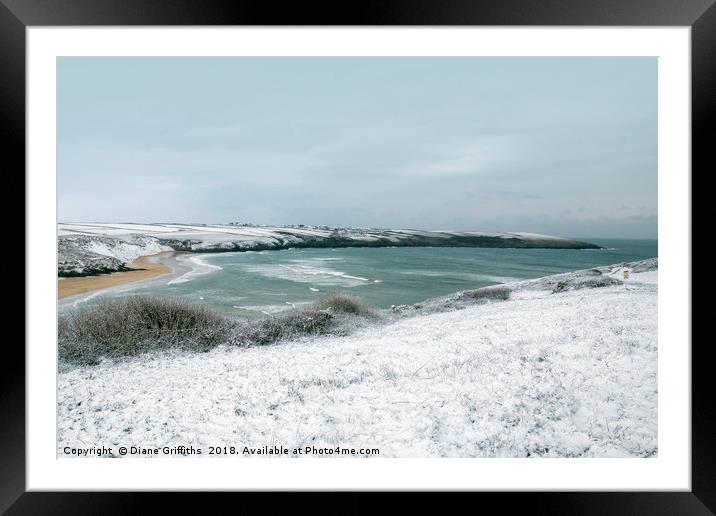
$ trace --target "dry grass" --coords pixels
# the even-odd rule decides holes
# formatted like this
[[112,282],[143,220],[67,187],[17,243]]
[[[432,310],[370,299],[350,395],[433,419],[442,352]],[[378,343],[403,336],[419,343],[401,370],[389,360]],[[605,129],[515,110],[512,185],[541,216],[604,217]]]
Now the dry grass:
[[289,310],[264,319],[252,320],[234,320],[216,313],[207,307],[172,298],[151,298],[136,296],[113,300],[60,317],[58,324],[58,346],[60,361],[82,364],[97,364],[103,359],[112,359],[169,349],[182,349],[206,351],[220,344],[243,346],[265,345],[280,341],[306,336],[326,334],[347,334],[356,323],[356,319],[377,314],[375,310],[357,297],[340,294],[332,294],[310,307]]
[[375,310],[359,298],[355,296],[347,294],[331,293],[315,304],[315,309],[320,310],[327,310],[335,314],[346,314],[364,316],[375,315]]
[[500,286],[492,286],[488,287],[485,287],[474,290],[464,292],[462,296],[465,300],[482,301],[503,301],[509,299],[511,290],[509,288]]
[[563,281],[559,281],[552,290],[552,293],[556,293],[568,291],[577,290],[588,288],[597,288],[620,285],[624,284],[621,280],[608,276],[597,276],[595,277],[589,277],[585,278],[581,277],[570,279]]
[[135,296],[103,302],[98,305],[60,318],[58,328],[59,355],[61,359],[87,364],[97,363],[103,358],[114,358],[174,347],[202,350],[207,350],[231,337],[233,323],[202,306],[193,305],[180,299],[150,298]]
[[280,341],[303,336],[324,334],[329,333],[336,328],[336,317],[327,310],[303,309],[293,309],[267,318],[248,322],[243,324],[235,334],[234,343],[242,346],[265,345]]

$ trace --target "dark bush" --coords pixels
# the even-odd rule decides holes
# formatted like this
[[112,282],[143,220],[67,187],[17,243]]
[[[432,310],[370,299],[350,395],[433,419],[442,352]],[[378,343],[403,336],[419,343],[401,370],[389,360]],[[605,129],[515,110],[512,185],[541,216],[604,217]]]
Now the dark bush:
[[58,349],[60,359],[87,364],[97,363],[103,358],[114,358],[174,347],[197,350],[207,350],[230,339],[232,335],[233,323],[202,306],[193,305],[180,299],[149,298],[137,296],[102,302],[96,306],[61,317],[58,322]]
[[552,290],[552,293],[557,293],[567,291],[578,290],[586,288],[599,288],[624,284],[621,280],[608,276],[600,276],[598,277],[579,277],[558,282]]
[[235,335],[234,343],[245,346],[270,344],[278,341],[302,336],[329,333],[335,326],[335,316],[327,310],[307,309],[293,309],[264,319],[256,320],[244,323],[238,330]]
[[353,295],[336,293],[331,293],[317,303],[314,307],[318,310],[327,310],[333,313],[338,313],[354,315],[372,315],[375,313],[374,309],[359,298]]
[[632,265],[632,272],[635,273],[655,271],[659,270],[658,269],[658,259],[656,258],[646,260],[626,265]]
[[352,316],[374,315],[375,311],[357,297],[341,294],[331,294],[311,307],[302,309],[292,309],[264,319],[237,321],[224,317],[203,306],[191,304],[181,299],[130,297],[103,302],[96,306],[60,317],[58,321],[59,359],[70,363],[94,364],[105,358],[115,358],[174,348],[205,351],[221,344],[245,346],[264,345],[297,337],[333,333],[344,334],[351,325]]
[[463,292],[462,297],[467,300],[488,301],[501,301],[509,299],[511,290],[509,288],[501,286],[488,286],[490,287],[485,287],[474,290]]

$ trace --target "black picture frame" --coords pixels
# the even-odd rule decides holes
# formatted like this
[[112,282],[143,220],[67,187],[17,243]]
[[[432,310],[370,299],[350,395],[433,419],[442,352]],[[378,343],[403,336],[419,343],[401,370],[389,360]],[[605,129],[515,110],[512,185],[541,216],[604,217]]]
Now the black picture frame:
[[[692,171],[700,170],[702,174],[714,169],[710,151],[716,139],[716,7],[713,0],[569,0],[503,0],[497,3],[483,0],[362,0],[358,2],[294,2],[279,6],[268,1],[157,0],[0,0],[0,132],[2,138],[6,192],[25,191],[25,29],[30,26],[145,25],[434,25],[463,26],[482,25],[621,26],[691,26],[692,74]],[[712,367],[707,355],[710,344],[708,339],[692,347],[692,492],[525,493],[483,493],[479,496],[492,499],[509,497],[510,508],[521,505],[530,512],[557,514],[712,514],[716,509],[716,460]],[[6,337],[0,391],[0,464],[0,510],[12,514],[128,514],[145,512],[149,503],[158,499],[166,510],[169,504],[178,504],[183,512],[206,511],[206,503],[187,493],[140,494],[128,493],[73,493],[25,492],[25,353],[17,338]],[[363,513],[374,505],[353,493],[342,503],[340,512]],[[6,259],[12,271],[24,270],[27,275],[24,251]],[[413,494],[406,506],[428,507],[422,494]],[[10,208],[5,217],[17,220],[19,207]],[[255,497],[241,492],[242,505]],[[303,493],[303,503],[316,507]]]

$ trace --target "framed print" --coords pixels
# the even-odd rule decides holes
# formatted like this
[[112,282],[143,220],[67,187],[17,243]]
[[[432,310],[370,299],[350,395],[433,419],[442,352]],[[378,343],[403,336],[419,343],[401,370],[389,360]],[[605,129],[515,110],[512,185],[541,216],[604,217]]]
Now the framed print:
[[710,381],[703,349],[692,345],[692,169],[707,166],[714,104],[713,49],[716,13],[712,3],[608,5],[509,2],[487,7],[468,2],[414,6],[363,3],[351,18],[318,6],[272,13],[256,4],[167,6],[151,3],[82,6],[70,1],[52,4],[2,0],[4,93],[2,110],[13,170],[25,170],[25,349],[13,348],[3,393],[3,508],[8,514],[125,512],[138,509],[134,491],[528,491],[523,502],[539,512],[706,514],[713,510]]

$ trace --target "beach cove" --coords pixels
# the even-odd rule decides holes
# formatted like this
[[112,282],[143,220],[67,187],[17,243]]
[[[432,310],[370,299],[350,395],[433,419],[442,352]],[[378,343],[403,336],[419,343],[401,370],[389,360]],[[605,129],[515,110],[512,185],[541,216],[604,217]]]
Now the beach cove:
[[131,270],[91,276],[62,278],[58,279],[58,299],[83,294],[149,279],[170,274],[175,270],[166,263],[168,258],[175,254],[171,252],[162,252],[157,254],[140,257],[127,265]]

